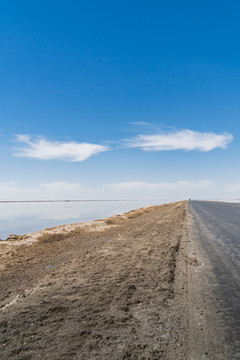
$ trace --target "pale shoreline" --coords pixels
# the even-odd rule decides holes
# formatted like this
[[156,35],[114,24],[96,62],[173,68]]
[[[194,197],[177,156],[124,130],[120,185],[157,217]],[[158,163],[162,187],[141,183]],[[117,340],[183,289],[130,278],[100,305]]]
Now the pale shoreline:
[[20,245],[30,245],[45,236],[54,235],[63,235],[68,236],[72,234],[81,230],[91,232],[98,232],[103,231],[108,228],[118,226],[113,224],[109,224],[109,222],[114,221],[119,221],[128,219],[130,217],[134,217],[133,213],[137,215],[147,212],[152,208],[153,209],[157,206],[153,205],[149,205],[138,209],[134,209],[121,215],[117,214],[107,218],[93,220],[91,221],[83,221],[74,223],[70,223],[59,225],[57,225],[34,232],[27,233],[22,235],[10,234],[8,238],[5,240],[0,239],[0,244],[15,246]]
[[145,199],[90,199],[72,200],[65,199],[61,200],[0,200],[0,203],[34,203],[41,202],[39,203],[54,202],[95,202],[128,202],[141,201],[145,201]]
[[37,232],[44,229],[60,225],[77,223],[82,221],[87,222],[109,217],[115,214],[119,214],[146,206],[150,205],[159,205],[164,202],[147,200],[141,201],[128,199],[126,200],[86,201],[67,201],[61,202],[60,200],[56,201],[32,202],[22,201],[24,202],[0,202],[0,239],[5,242],[12,234],[23,235],[34,232]]

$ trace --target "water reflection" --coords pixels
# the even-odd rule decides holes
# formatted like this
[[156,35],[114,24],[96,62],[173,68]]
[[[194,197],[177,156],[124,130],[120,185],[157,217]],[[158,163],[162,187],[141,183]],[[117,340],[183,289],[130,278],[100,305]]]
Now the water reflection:
[[88,221],[118,214],[148,205],[158,205],[164,202],[156,201],[146,201],[113,201],[69,202],[47,202],[43,203],[39,202],[27,203],[0,203],[0,239],[6,239],[11,234],[23,234],[40,230],[44,228],[60,224],[84,221]]

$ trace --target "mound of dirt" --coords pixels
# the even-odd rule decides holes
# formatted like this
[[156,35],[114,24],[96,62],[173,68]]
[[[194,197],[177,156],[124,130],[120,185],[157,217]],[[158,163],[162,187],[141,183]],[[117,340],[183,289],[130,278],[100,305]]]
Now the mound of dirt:
[[186,341],[186,320],[184,316],[187,290],[183,240],[186,236],[186,202],[182,202],[159,206],[142,208],[122,215],[89,223],[75,224],[45,230],[40,234],[31,234],[0,243],[0,358],[13,360],[42,359],[90,359],[186,359],[187,348]]

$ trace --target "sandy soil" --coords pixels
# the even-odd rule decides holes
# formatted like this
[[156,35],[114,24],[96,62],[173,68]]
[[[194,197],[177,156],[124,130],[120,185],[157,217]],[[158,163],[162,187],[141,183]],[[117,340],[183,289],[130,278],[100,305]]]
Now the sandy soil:
[[123,215],[88,223],[73,224],[54,228],[20,237],[13,236],[7,241],[0,243],[0,358],[4,360],[52,359],[156,359],[187,360],[188,356],[187,266],[186,255],[188,241],[186,216],[187,201],[154,207],[149,207],[132,211]]

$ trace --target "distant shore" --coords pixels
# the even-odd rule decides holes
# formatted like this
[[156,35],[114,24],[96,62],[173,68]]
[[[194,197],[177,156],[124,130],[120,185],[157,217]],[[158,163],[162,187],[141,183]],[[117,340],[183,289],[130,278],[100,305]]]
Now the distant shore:
[[100,200],[92,199],[87,199],[85,200],[0,200],[0,203],[34,203],[43,202],[41,203],[50,202],[117,202],[115,201],[123,202],[130,201],[128,202],[139,201],[145,201],[149,200],[150,201],[149,199],[113,199],[107,200],[109,199],[98,199]]

